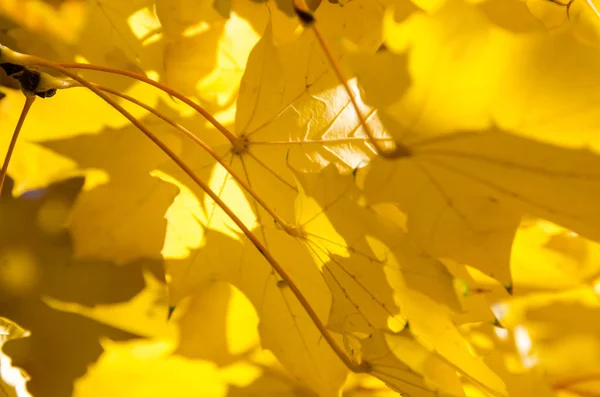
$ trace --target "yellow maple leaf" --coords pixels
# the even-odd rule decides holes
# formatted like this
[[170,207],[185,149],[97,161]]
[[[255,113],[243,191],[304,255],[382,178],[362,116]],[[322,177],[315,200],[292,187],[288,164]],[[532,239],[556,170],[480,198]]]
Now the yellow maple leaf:
[[35,0],[15,1],[4,1],[0,6],[0,13],[8,17],[18,24],[23,24],[29,29],[36,31],[43,34],[49,34],[71,43],[75,41],[82,27],[84,19],[87,15],[88,9],[87,5],[83,2],[77,1],[62,1],[58,0],[57,4],[52,5],[43,0]]
[[[485,363],[501,377],[506,386],[509,396],[522,397],[537,395],[547,397],[555,396],[543,370],[535,368],[528,370],[523,370],[515,344],[514,340],[507,329],[485,324],[474,324],[463,330],[473,349],[483,356]],[[482,389],[473,383],[464,389],[468,397],[482,397],[486,395]]]
[[[40,191],[16,198],[5,192],[0,203],[0,243],[11,260],[0,264],[2,306],[0,311],[33,331],[31,339],[7,342],[7,352],[33,376],[29,388],[37,394],[70,395],[76,376],[75,395],[195,393],[306,395],[339,396],[349,370],[370,373],[401,393],[419,396],[450,395],[486,396],[597,392],[596,323],[584,321],[596,313],[597,244],[585,239],[599,239],[597,129],[597,51],[593,1],[546,4],[574,17],[547,32],[552,16],[539,14],[529,1],[457,0],[247,1],[138,0],[124,4],[110,0],[86,5],[90,14],[72,42],[45,41],[25,27],[8,24],[0,39],[51,59],[88,61],[145,74],[193,97],[189,103],[209,121],[178,106],[187,98],[159,84],[171,97],[127,79],[85,71],[85,77],[149,101],[147,109],[196,141],[199,147],[176,135],[177,131],[128,103],[127,108],[168,147],[179,168],[91,94],[76,89],[34,107],[9,171],[17,180],[15,195],[69,175],[86,175],[87,181],[71,212],[72,191],[64,185],[48,189],[68,195],[68,206]],[[6,144],[23,102],[15,91],[9,91],[0,106]],[[152,341],[113,344],[106,338],[154,337]],[[186,386],[195,372],[202,374],[207,389]],[[170,309],[158,265],[166,265]],[[572,303],[567,287],[587,296]],[[382,152],[395,143],[399,149],[394,159]],[[66,232],[65,223],[74,239],[53,240]],[[346,393],[372,393],[356,387]],[[54,359],[52,371],[40,371]]]
[[[503,32],[492,26],[472,7],[453,2],[436,13],[407,21],[413,29],[428,30],[432,36],[422,35],[411,46],[410,63],[404,54],[388,57],[388,63],[403,59],[413,82],[405,95],[397,94],[397,100],[393,101],[386,97],[379,99],[376,91],[371,93],[370,102],[381,108],[380,116],[389,133],[413,154],[393,163],[377,159],[366,183],[367,193],[376,201],[397,201],[408,216],[408,228],[421,244],[437,255],[446,256],[477,267],[509,286],[508,258],[511,242],[521,213],[531,213],[558,223],[591,237],[597,235],[592,223],[583,224],[595,211],[573,202],[587,202],[593,194],[593,183],[583,182],[594,176],[587,171],[597,159],[584,151],[564,150],[509,134],[489,125],[489,120],[496,116],[501,124],[513,125],[515,132],[541,140],[539,121],[515,124],[514,114],[523,114],[515,102],[500,102],[499,98],[512,98],[523,83],[519,74],[513,74],[514,83],[506,84],[495,76],[504,69],[498,66],[511,51],[523,51],[526,39]],[[538,95],[545,101],[558,101],[558,95],[566,94],[555,86]],[[562,46],[563,37],[541,38],[535,33],[533,39]],[[560,162],[566,169],[557,169],[545,159],[562,156]],[[571,136],[562,140],[554,133],[552,141],[573,145]],[[503,172],[510,184],[505,184],[491,174]],[[487,127],[481,131],[465,132],[460,128]],[[456,98],[450,106],[440,104],[449,97]],[[449,36],[441,34],[456,26],[460,27]],[[468,48],[485,50],[474,57]],[[461,165],[462,161],[470,162],[469,171]],[[433,61],[442,55],[448,62]],[[452,47],[462,48],[460,52],[451,52]],[[364,74],[377,73],[377,67]],[[412,64],[425,66],[416,70]],[[398,76],[403,77],[406,72],[399,71]],[[436,117],[422,117],[433,113]]]
[[598,305],[597,293],[588,286],[555,294],[538,294],[534,296],[508,301],[498,307],[502,320],[514,335],[516,347],[522,366],[526,368],[538,368],[545,373],[554,391],[583,395],[598,392],[600,384],[598,380],[598,325],[597,321]]
[[[304,187],[298,200],[299,204],[310,198],[318,202],[317,212],[306,205],[297,205],[299,219],[308,219],[298,223],[306,235],[305,242],[319,260],[325,278],[334,294],[332,311],[330,317],[330,327],[338,332],[361,339],[370,339],[386,331],[400,332],[409,324],[412,333],[416,339],[413,343],[429,356],[443,357],[465,373],[502,394],[503,384],[481,361],[470,354],[459,333],[451,322],[448,306],[457,309],[451,277],[441,263],[421,252],[400,229],[386,229],[385,224],[376,222],[374,214],[355,205],[358,191],[350,176],[340,177],[334,167],[328,167],[317,176],[297,174]],[[364,341],[361,356],[371,365],[375,365],[374,374],[379,375],[377,365],[370,362],[369,357],[378,357],[375,352],[369,351],[371,344]],[[320,217],[325,217],[337,227],[337,232],[324,233],[327,229]],[[412,366],[400,350],[389,347],[392,353],[407,365]],[[396,384],[399,390],[407,391],[399,386],[403,381]],[[398,310],[402,316],[395,314],[393,310]],[[389,249],[381,241],[391,245]],[[418,374],[426,375],[421,369]]]
[[[578,287],[593,282],[598,273],[597,257],[599,248],[598,243],[586,239],[568,230],[548,222],[534,219],[529,219],[523,222],[516,235],[511,262],[511,266],[514,277],[515,285],[514,293],[518,294],[533,290],[558,290]],[[546,263],[545,270],[541,275],[538,268],[538,263]]]
[[364,351],[363,358],[369,362],[372,367],[372,374],[382,380],[395,390],[412,395],[421,397],[441,395],[452,396],[463,396],[462,388],[455,371],[413,339],[409,331],[403,333],[393,334],[382,332],[378,332],[370,338],[362,340],[360,345]]
[[212,361],[221,366],[231,364],[245,358],[252,352],[258,349],[259,339],[257,328],[259,319],[250,301],[237,288],[222,282],[213,282],[177,306],[173,315],[178,324],[179,334],[176,353],[189,358],[198,358]]
[[[101,176],[94,186],[81,194],[69,219],[69,223],[76,243],[75,249],[77,256],[85,258],[102,258],[116,261],[121,263],[140,258],[153,258],[160,259],[163,246],[166,223],[162,218],[177,193],[177,188],[149,174],[165,162],[165,155],[131,125],[120,129],[105,129],[95,136],[80,136],[68,139],[43,142],[43,146],[65,157],[72,159],[78,163],[79,172],[91,173],[99,171]],[[144,122],[159,136],[175,148],[181,141],[169,127],[151,118]],[[113,210],[111,216],[97,216],[98,211],[109,202]],[[140,227],[147,232],[140,233]],[[133,159],[130,153],[136,153]],[[167,108],[159,105],[158,108]]]
[[[340,387],[346,374],[346,370],[327,344],[321,341],[321,335],[284,282],[279,282],[271,269],[253,246],[242,246],[240,242],[215,232],[207,232],[204,237],[205,245],[198,253],[193,253],[191,259],[178,262],[170,261],[168,267],[172,280],[171,288],[176,294],[185,288],[191,292],[213,279],[228,281],[244,293],[253,304],[260,319],[259,330],[263,347],[270,349],[289,370],[293,374],[323,395],[334,395]],[[329,292],[316,267],[298,267],[296,263],[311,263],[311,259],[301,244],[295,244],[282,232],[276,231],[267,237],[270,242],[269,249],[273,249],[275,255],[284,251],[293,254],[283,265],[292,278],[305,293],[309,302],[313,302],[319,316],[326,317],[328,312]]]
[[[97,363],[92,367],[86,376],[78,380],[75,384],[73,396],[78,397],[89,397],[120,394],[125,394],[129,396],[161,396],[173,394],[180,396],[193,396],[222,397],[227,395],[227,388],[213,363],[191,360],[178,356],[169,354],[173,351],[173,345],[163,341],[140,342],[111,343],[107,340],[103,344],[104,352]],[[106,379],[114,380],[106,383]],[[188,381],[194,378],[194,382]]]

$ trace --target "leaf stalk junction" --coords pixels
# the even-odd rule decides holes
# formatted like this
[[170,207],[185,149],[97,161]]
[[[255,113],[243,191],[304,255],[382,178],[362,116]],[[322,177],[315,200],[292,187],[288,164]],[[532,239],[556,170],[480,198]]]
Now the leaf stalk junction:
[[[114,95],[140,106],[174,127],[209,153],[273,218],[278,225],[293,237],[299,233],[296,229],[278,216],[266,203],[212,148],[190,131],[153,108],[132,97],[112,89],[95,84],[76,74],[70,69],[85,69],[126,76],[153,86],[185,103],[200,114],[230,141],[233,149],[243,151],[245,143],[223,126],[206,110],[182,94],[143,75],[124,70],[90,64],[72,63],[57,63],[38,57],[16,52],[0,44],[0,67],[14,72],[10,75],[17,78],[27,99],[2,168],[2,181],[6,174],[11,156],[21,127],[36,96],[46,98],[54,96],[59,89],[78,87],[85,87],[107,103],[126,118],[157,146],[217,204],[236,225],[267,261],[294,295],[324,339],[338,357],[350,371],[358,373],[367,373],[371,371],[371,365],[365,361],[359,363],[350,357],[334,338],[295,283],[256,235],[245,225],[229,206],[170,148],[135,117],[108,95]],[[54,77],[36,68],[48,68],[66,77]]]

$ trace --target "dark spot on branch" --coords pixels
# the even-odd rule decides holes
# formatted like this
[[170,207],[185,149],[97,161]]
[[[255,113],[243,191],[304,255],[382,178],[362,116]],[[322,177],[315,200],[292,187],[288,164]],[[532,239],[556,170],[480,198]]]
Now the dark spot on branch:
[[301,21],[305,26],[309,26],[313,24],[315,20],[314,16],[309,12],[305,10],[303,10],[297,7],[293,7],[296,14]]

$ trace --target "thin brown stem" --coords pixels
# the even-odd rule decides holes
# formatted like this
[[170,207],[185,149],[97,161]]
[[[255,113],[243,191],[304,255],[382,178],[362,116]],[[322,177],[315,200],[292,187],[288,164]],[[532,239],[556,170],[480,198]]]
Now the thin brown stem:
[[351,88],[346,77],[342,71],[342,68],[329,46],[317,25],[312,12],[306,5],[304,0],[293,0],[293,4],[300,19],[312,29],[332,68],[338,79],[345,89],[360,122],[363,127],[370,142],[381,157],[394,159],[396,158],[407,157],[411,155],[411,149],[399,142],[395,142],[395,148],[391,150],[382,147],[379,142],[360,108],[354,92]]
[[24,104],[23,108],[16,126],[13,133],[4,161],[2,168],[0,172],[0,192],[2,191],[5,179],[7,175],[8,169],[9,164],[20,132],[28,113],[36,98],[36,95],[26,95],[26,100]]
[[235,135],[219,122],[205,109],[184,95],[173,89],[159,82],[153,80],[141,74],[115,68],[90,64],[64,62],[55,64],[67,69],[82,69],[98,71],[112,74],[116,74],[126,76],[153,86],[174,97],[180,100],[192,108],[200,114],[218,130],[235,146],[239,144],[239,139]]
[[98,89],[124,99],[146,110],[175,128],[197,144],[202,148],[220,164],[259,204],[273,219],[285,228],[292,228],[289,224],[275,213],[267,204],[220,155],[213,149],[192,132],[152,107],[128,95],[106,87],[94,84]]
[[566,8],[566,14],[568,19],[570,20],[570,9],[575,0],[570,0],[566,3],[561,2],[563,1],[555,0],[549,0],[550,2]]
[[19,59],[24,65],[47,67],[63,74],[80,83],[117,110],[150,139],[169,157],[221,208],[258,250],[276,272],[288,285],[290,289],[330,347],[349,370],[359,373],[369,372],[371,368],[367,362],[359,363],[353,361],[338,344],[329,332],[306,298],[290,277],[262,243],[245,225],[237,216],[203,180],[199,178],[191,168],[165,144],[151,132],[137,119],[107,95],[85,79],[72,72],[56,63],[37,57],[23,54],[19,54]]

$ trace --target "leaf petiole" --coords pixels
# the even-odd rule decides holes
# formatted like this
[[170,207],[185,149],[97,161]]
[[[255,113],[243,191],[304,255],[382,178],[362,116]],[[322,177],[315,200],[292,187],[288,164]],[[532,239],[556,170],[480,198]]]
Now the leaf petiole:
[[369,125],[365,116],[360,108],[354,92],[348,83],[348,80],[342,71],[341,67],[317,25],[314,15],[310,9],[306,5],[304,0],[293,0],[294,9],[301,22],[306,26],[312,29],[333,70],[349,96],[351,103],[370,142],[373,146],[377,154],[382,157],[392,159],[411,156],[411,152],[410,148],[399,142],[395,142],[395,147],[391,150],[385,148],[380,145],[380,141],[376,138],[374,132]]
[[63,62],[55,64],[66,69],[80,69],[91,70],[125,76],[140,81],[153,86],[170,95],[182,101],[200,114],[228,139],[233,146],[239,145],[240,138],[236,136],[218,121],[204,108],[177,91],[159,82],[153,80],[143,75],[120,69],[90,64],[76,63]]
[[[269,251],[230,208],[180,157],[163,142],[143,125],[139,120],[92,83],[72,72],[59,64],[34,56],[18,53],[11,51],[13,58],[18,60],[18,63],[24,66],[36,66],[45,67],[56,71],[70,78],[88,89],[118,111],[151,140],[215,202],[238,227],[257,249],[275,271],[288,285],[290,289],[322,336],[338,357],[350,371],[357,373],[366,373],[371,371],[371,367],[368,362],[357,363],[350,358],[329,332],[306,298],[287,273]],[[136,78],[142,77],[134,73],[112,69],[113,72]],[[102,70],[103,68],[86,64],[87,69]],[[151,85],[160,84],[146,78]],[[186,98],[186,103],[193,102]],[[80,64],[64,64],[71,66]]]
[[32,106],[36,98],[36,96],[32,94],[26,94],[26,99],[17,124],[15,128],[7,151],[2,168],[0,171],[0,191],[2,191],[3,185],[7,175],[8,169],[9,164],[20,132],[28,113]]
[[267,204],[243,179],[217,152],[203,141],[196,135],[186,128],[169,118],[165,115],[148,105],[128,95],[109,88],[94,84],[99,89],[126,100],[146,110],[175,128],[193,141],[201,147],[215,159],[261,206],[274,220],[284,228],[292,228],[289,224],[275,213]]

